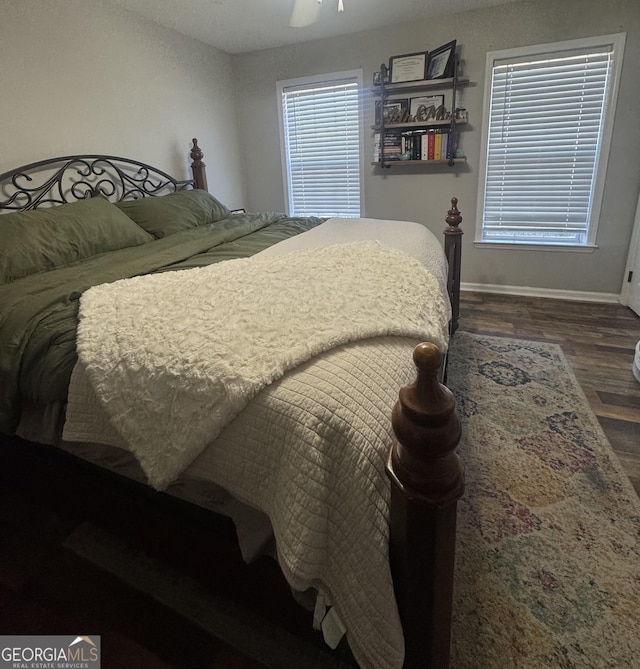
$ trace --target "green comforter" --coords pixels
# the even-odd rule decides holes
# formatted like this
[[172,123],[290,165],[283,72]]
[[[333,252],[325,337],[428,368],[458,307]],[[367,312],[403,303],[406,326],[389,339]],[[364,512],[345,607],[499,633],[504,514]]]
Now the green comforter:
[[0,432],[13,434],[20,420],[22,402],[26,400],[38,404],[47,404],[54,401],[65,401],[71,373],[76,361],[75,337],[78,315],[79,299],[82,293],[92,286],[146,273],[193,268],[230,259],[250,256],[280,241],[310,229],[321,223],[321,218],[291,218],[276,214],[246,214],[231,217],[205,227],[186,230],[146,244],[103,254],[66,267],[26,277],[0,287]]

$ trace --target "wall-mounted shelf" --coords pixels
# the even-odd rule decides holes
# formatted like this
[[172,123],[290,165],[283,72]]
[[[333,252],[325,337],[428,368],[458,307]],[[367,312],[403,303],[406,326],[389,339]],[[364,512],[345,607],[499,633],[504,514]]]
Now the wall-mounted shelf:
[[[466,112],[458,117],[456,110],[456,96],[458,87],[471,83],[467,77],[458,77],[458,56],[454,53],[453,66],[453,76],[449,78],[429,79],[398,83],[382,83],[371,88],[375,97],[381,98],[377,103],[376,124],[370,127],[375,133],[374,160],[372,164],[384,168],[409,165],[446,164],[450,166],[466,161],[459,150],[459,135],[456,128],[467,123]],[[408,93],[416,93],[418,99],[422,96],[441,97],[443,101],[439,107],[433,106],[428,110],[429,119],[423,117],[416,121],[418,114],[410,116],[405,107],[400,107],[401,114],[397,117],[398,111],[386,115],[385,103],[392,107],[402,104],[401,97]],[[449,111],[444,108],[444,96],[434,96],[433,91],[442,91],[451,90]],[[383,63],[380,73],[383,82],[388,71]],[[449,114],[448,118],[433,118]],[[439,137],[432,143],[432,135]],[[405,159],[399,159],[398,155],[403,155]],[[406,121],[407,117],[415,120]]]
[[[421,129],[427,127],[448,127],[452,124],[450,119],[445,119],[443,120],[433,120],[413,122],[387,124],[383,127],[387,132],[417,129]],[[376,131],[381,130],[382,126],[380,125],[374,125],[370,127]],[[461,120],[457,120],[456,126],[463,125],[468,121]]]
[[451,78],[447,78],[423,80],[419,80],[410,82],[394,83],[388,83],[383,85],[373,86],[373,93],[381,94],[382,88],[388,94],[416,90],[447,88],[452,88],[454,85],[459,86],[465,85],[469,83],[469,77],[455,77]]
[[[427,165],[445,164],[446,165],[466,162],[466,157],[464,158],[445,159],[435,160],[406,160],[398,159],[388,160],[384,163],[386,167],[397,166],[403,166],[418,165],[422,166]],[[372,162],[372,165],[379,166],[380,162]]]

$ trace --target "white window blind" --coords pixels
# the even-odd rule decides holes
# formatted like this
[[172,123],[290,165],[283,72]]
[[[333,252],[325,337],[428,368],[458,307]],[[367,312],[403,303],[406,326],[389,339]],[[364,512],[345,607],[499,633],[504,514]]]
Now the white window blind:
[[289,214],[293,216],[348,217],[359,217],[361,210],[361,191],[359,85],[357,77],[344,80],[319,82],[292,86],[281,87],[283,148],[288,189]]
[[599,163],[602,154],[607,105],[612,89],[613,44],[609,45],[500,59],[493,62],[489,109],[481,241],[565,245],[587,245],[593,216]]

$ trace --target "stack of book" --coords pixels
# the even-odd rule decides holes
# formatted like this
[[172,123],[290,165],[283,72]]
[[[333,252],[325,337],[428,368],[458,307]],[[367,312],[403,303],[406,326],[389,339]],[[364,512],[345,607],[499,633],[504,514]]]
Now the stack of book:
[[[399,160],[400,156],[403,152],[402,145],[402,136],[398,133],[385,133],[384,138],[384,152],[385,160]],[[381,144],[381,134],[376,132],[374,140],[374,162],[379,162],[380,158]]]
[[[384,155],[385,161],[404,160],[416,160],[423,161],[446,160],[453,157],[458,147],[459,137],[459,132],[451,133],[449,128],[438,128],[436,129],[407,131],[401,132],[386,132],[384,139]],[[380,162],[381,138],[380,133],[376,133],[374,139],[374,162]]]

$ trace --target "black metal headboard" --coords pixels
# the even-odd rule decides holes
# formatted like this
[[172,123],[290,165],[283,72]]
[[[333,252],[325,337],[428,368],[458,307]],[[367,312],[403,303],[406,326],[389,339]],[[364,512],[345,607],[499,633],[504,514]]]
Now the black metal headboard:
[[0,175],[0,210],[21,211],[62,204],[98,196],[105,197],[113,202],[167,194],[188,188],[206,188],[206,176],[203,185],[202,176],[196,172],[197,168],[204,175],[203,155],[194,138],[191,154],[193,159],[194,179],[179,180],[160,170],[144,163],[126,158],[102,155],[79,155],[58,157],[29,164]]

